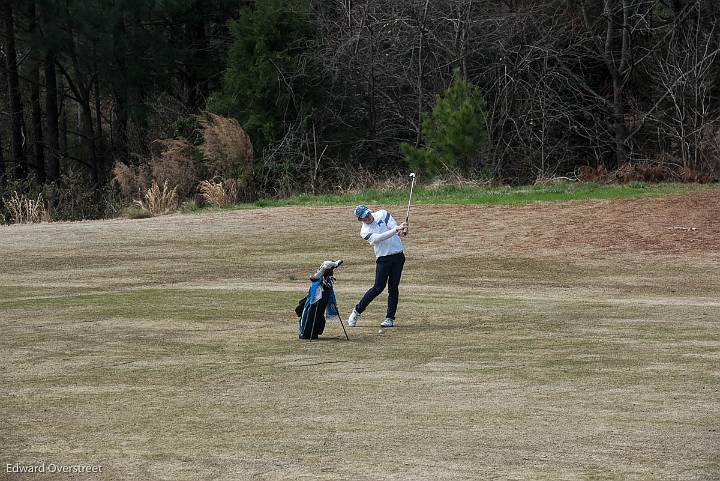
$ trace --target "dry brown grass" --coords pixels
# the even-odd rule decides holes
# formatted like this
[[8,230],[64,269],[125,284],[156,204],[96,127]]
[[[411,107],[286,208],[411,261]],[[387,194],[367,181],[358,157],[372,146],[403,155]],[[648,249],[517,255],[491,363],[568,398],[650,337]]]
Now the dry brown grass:
[[10,217],[10,223],[19,224],[24,224],[44,222],[50,222],[51,218],[50,214],[43,200],[42,194],[38,195],[37,199],[33,199],[23,194],[19,194],[17,191],[13,191],[7,199],[2,199]]
[[[717,479],[719,315],[718,196],[702,193],[663,199],[545,203],[521,206],[454,206],[420,205],[411,235],[404,239],[408,258],[402,278],[398,326],[379,335],[377,324],[384,318],[386,292],[371,305],[346,342],[338,325],[330,321],[321,342],[299,342],[293,307],[309,288],[305,279],[330,252],[342,253],[346,263],[337,273],[338,303],[345,316],[373,280],[372,249],[358,236],[359,226],[346,206],[315,208],[289,207],[166,216],[147,222],[120,220],[0,228],[0,364],[3,368],[0,441],[3,462],[99,463],[105,469],[92,480],[115,481],[164,479],[355,480],[710,480]],[[307,222],[291,222],[287,219],[317,219],[309,236]],[[681,216],[689,231],[670,230]],[[385,205],[394,214],[405,206]]]
[[[384,192],[393,191],[406,191],[410,186],[411,180],[408,173],[397,173],[393,175],[380,176],[375,172],[360,167],[352,169],[343,169],[346,173],[343,177],[342,182],[334,186],[332,193],[339,194],[352,194],[375,190]],[[423,178],[421,174],[416,178],[416,187],[420,184],[431,190],[438,190],[450,186],[462,188],[477,187],[486,187],[492,184],[492,180],[486,179],[471,178],[452,172],[446,172],[445,176],[432,179],[428,184],[428,179]]]
[[199,185],[199,189],[202,196],[205,201],[210,204],[217,207],[223,207],[237,203],[239,199],[239,183],[234,179],[229,179],[229,180],[218,182],[203,180]]
[[131,200],[151,185],[151,180],[149,167],[145,164],[133,166],[120,162],[116,162],[112,169],[113,179],[120,189],[122,197],[126,200]]
[[359,168],[343,169],[346,174],[342,177],[341,182],[334,186],[331,192],[342,194],[352,194],[364,192],[369,190],[390,191],[404,190],[408,188],[410,184],[410,179],[407,173],[379,177],[376,173],[364,168],[360,167]]
[[155,141],[163,147],[162,151],[150,161],[150,169],[152,177],[158,184],[167,184],[175,186],[178,197],[182,199],[187,197],[194,189],[199,179],[200,170],[198,163],[199,159],[195,156],[196,148],[184,138],[178,138]]
[[709,172],[715,177],[720,176],[720,127],[709,125],[703,129],[703,136],[702,141],[699,147],[699,159],[702,167],[706,174]]
[[588,166],[583,166],[578,169],[577,176],[579,180],[587,182],[604,183],[658,182],[710,183],[715,180],[713,176],[691,167],[682,167],[680,163],[665,155],[661,155],[657,161],[626,162],[613,171],[602,164],[596,167]]
[[[710,480],[717,479],[719,315],[717,195],[703,193],[662,199],[544,203],[521,206],[419,206],[414,229],[405,240],[407,260],[402,279],[398,326],[379,335],[377,324],[384,318],[386,293],[373,302],[346,342],[338,325],[330,321],[321,342],[298,342],[293,308],[308,289],[305,279],[330,252],[342,253],[347,263],[336,272],[338,301],[345,316],[373,280],[374,264],[370,247],[357,235],[359,226],[346,207],[254,209],[159,217],[150,222],[119,220],[0,228],[0,366],[4,367],[0,439],[3,462],[100,463],[105,469],[92,480],[115,481],[164,479],[355,480]],[[671,230],[681,215],[690,231]],[[307,223],[287,220],[317,219],[309,236]],[[643,243],[627,243],[628,236],[642,235]],[[394,214],[405,207],[386,205]]]
[[166,180],[161,189],[154,180],[152,185],[145,193],[142,199],[134,201],[136,205],[154,216],[166,214],[173,212],[178,209],[178,202],[177,187],[170,189]]
[[585,182],[606,183],[626,183],[638,181],[649,182],[676,181],[677,177],[672,169],[663,163],[641,162],[635,163],[625,163],[613,171],[609,169],[602,163],[596,167],[588,166],[583,166],[578,169],[577,175],[578,179]]
[[637,182],[659,182],[675,180],[676,176],[672,168],[666,164],[643,161],[635,163],[626,163],[622,165],[616,170],[614,174],[618,181],[622,183]]
[[562,185],[578,181],[577,178],[570,177],[564,176],[560,176],[541,174],[535,179],[534,185],[539,186],[549,186]]
[[702,172],[696,169],[689,167],[684,167],[680,169],[679,175],[682,182],[693,183],[699,183],[703,184],[710,183],[714,182],[716,179],[711,175]]
[[[457,174],[453,174],[443,178],[435,178],[427,187],[432,190],[437,190],[448,186],[462,188],[473,188],[486,187],[492,184],[492,180],[486,179],[473,179]],[[404,176],[405,183],[409,182],[408,177]]]
[[249,136],[235,119],[227,118],[208,112],[198,120],[201,124],[204,142],[201,147],[204,158],[213,174],[222,176],[237,175],[241,176],[250,172],[254,158],[253,147]]
[[191,194],[197,184],[200,172],[199,157],[196,153],[196,148],[186,140],[182,138],[175,139],[157,140],[156,143],[162,146],[159,154],[153,157],[149,162],[134,166],[119,162],[115,164],[112,170],[113,179],[120,189],[123,199],[128,201],[144,195],[154,182],[159,185],[167,184],[173,186],[179,199],[185,198]]

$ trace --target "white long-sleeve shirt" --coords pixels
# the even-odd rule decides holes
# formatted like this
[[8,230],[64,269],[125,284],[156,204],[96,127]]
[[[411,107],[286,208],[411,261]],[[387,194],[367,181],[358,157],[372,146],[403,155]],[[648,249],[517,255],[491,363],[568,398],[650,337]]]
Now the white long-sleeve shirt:
[[395,219],[385,210],[382,209],[372,213],[373,218],[373,222],[369,224],[363,223],[361,229],[361,236],[373,246],[376,258],[403,252],[403,244],[395,229],[397,226]]

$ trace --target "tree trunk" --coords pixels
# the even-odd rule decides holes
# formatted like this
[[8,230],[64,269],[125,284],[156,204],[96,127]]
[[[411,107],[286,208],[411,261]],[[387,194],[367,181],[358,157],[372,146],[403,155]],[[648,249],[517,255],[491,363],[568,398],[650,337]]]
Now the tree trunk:
[[[106,169],[105,164],[105,148],[102,130],[102,116],[100,100],[100,88],[99,75],[95,75],[94,85],[95,97],[94,99],[96,116],[95,136],[93,138],[93,145],[95,152],[96,162],[96,168],[98,172],[98,180],[104,182]],[[93,52],[95,67],[95,71],[98,72],[97,63],[97,54],[94,46]]]
[[15,42],[15,30],[13,16],[12,6],[11,2],[3,0],[2,3],[2,16],[5,16],[4,20],[6,48],[6,60],[8,75],[8,90],[10,102],[12,133],[11,137],[12,153],[13,160],[15,164],[15,173],[18,178],[24,178],[27,172],[27,161],[24,149],[25,128],[24,127],[24,114],[19,83],[19,79],[17,66]]
[[[625,126],[625,114],[624,93],[625,83],[624,79],[629,66],[631,47],[630,43],[628,17],[629,13],[629,0],[622,0],[620,13],[623,21],[618,22],[616,18],[617,14],[613,11],[614,5],[613,0],[604,0],[604,13],[607,23],[604,50],[604,60],[611,78],[613,86],[612,115],[612,123],[614,135],[615,157],[615,165],[619,166],[626,162],[626,150],[627,132]],[[618,60],[615,49],[619,39],[620,45],[620,55]]]
[[[5,160],[4,150],[4,146],[2,138],[2,129],[0,129],[0,195],[2,195],[3,191],[6,181],[6,174],[7,170]],[[0,96],[6,89],[6,72],[4,66],[0,64]]]
[[[137,132],[137,137],[133,139],[137,146],[143,150],[143,154],[148,155],[150,154],[150,140],[148,137],[149,128],[148,121],[148,117],[144,109],[132,117],[134,131]],[[131,100],[132,104],[139,105],[146,105],[148,96],[144,86],[140,85],[135,94]]]
[[127,30],[124,17],[121,17],[113,32],[113,51],[114,61],[117,66],[117,70],[115,73],[116,81],[111,83],[113,99],[111,129],[111,146],[113,162],[128,162],[129,153],[128,142],[128,82],[125,77],[127,68],[125,59],[127,49],[124,42],[127,36]]
[[2,138],[2,133],[0,130],[0,194],[2,194],[4,189],[5,183],[5,170],[4,152]]
[[425,21],[426,23],[429,0],[426,0],[419,24],[419,36],[418,59],[418,65],[417,88],[418,92],[417,107],[417,118],[418,126],[415,145],[419,147],[422,137],[422,125],[423,103],[423,77],[424,73],[423,50],[423,46],[425,34]]
[[72,92],[77,106],[78,126],[80,137],[81,160],[88,169],[94,185],[97,190],[100,186],[100,167],[97,153],[92,111],[92,97],[94,86],[94,78],[97,72],[85,74],[81,68],[74,42],[69,48],[69,53],[72,63],[74,76],[60,64],[58,64],[68,87]]
[[623,97],[623,88],[621,80],[616,76],[613,80],[613,89],[614,93],[613,100],[613,120],[615,148],[616,166],[620,166],[626,162],[626,146],[627,132],[625,126],[625,111]]
[[45,131],[46,141],[46,145],[48,152],[47,173],[51,181],[58,180],[60,175],[60,157],[59,130],[58,126],[59,120],[58,105],[57,84],[55,64],[55,59],[53,54],[48,54],[45,59],[44,67],[46,87],[46,96],[45,100],[46,112],[46,127]]
[[127,162],[129,157],[128,140],[128,136],[127,132],[128,126],[127,99],[127,91],[123,88],[119,88],[113,94],[114,98],[112,114],[113,115],[112,130],[112,153],[114,162]]
[[65,82],[62,74],[58,79],[59,90],[60,94],[59,107],[59,144],[58,142],[60,156],[67,156],[68,148],[68,119],[66,98],[65,89]]
[[[32,139],[34,163],[37,179],[40,183],[44,183],[46,179],[45,162],[45,152],[42,122],[42,113],[40,95],[40,66],[43,60],[38,48],[34,47],[35,51],[31,53],[31,64],[30,75],[31,91]],[[33,39],[38,38],[38,32],[36,3],[33,1],[28,4],[28,13],[30,32]]]
[[31,91],[32,121],[33,144],[35,161],[34,165],[36,172],[37,178],[40,183],[44,183],[46,178],[45,165],[44,144],[42,122],[42,113],[40,103],[40,90],[39,86],[40,82],[39,62],[34,62],[31,71],[31,80],[32,84]]
[[83,147],[83,159],[86,163],[89,169],[92,180],[96,187],[100,185],[99,168],[97,155],[95,145],[95,136],[94,132],[92,114],[89,97],[89,92],[87,92],[87,97],[83,96],[83,101],[77,104],[79,108],[78,119],[80,124],[79,128],[81,136],[81,140]]

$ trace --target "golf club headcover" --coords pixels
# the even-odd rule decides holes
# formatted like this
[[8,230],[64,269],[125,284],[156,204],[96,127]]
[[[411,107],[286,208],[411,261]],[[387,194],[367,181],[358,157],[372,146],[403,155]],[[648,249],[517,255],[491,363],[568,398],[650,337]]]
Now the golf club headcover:
[[334,261],[324,261],[319,268],[315,274],[309,276],[310,280],[318,280],[326,276],[332,276],[334,269],[342,265],[343,261],[341,259]]

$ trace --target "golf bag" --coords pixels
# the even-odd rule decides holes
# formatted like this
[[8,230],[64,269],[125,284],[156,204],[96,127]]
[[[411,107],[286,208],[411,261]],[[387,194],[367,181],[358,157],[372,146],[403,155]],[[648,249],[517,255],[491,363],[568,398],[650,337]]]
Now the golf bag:
[[333,285],[335,280],[333,276],[334,269],[342,264],[342,260],[336,261],[325,261],[314,275],[310,276],[311,284],[307,296],[299,301],[295,311],[299,318],[298,325],[298,334],[300,339],[316,339],[325,331],[326,317],[330,318],[339,317]]

